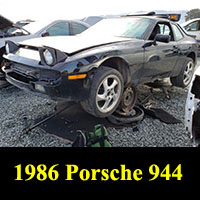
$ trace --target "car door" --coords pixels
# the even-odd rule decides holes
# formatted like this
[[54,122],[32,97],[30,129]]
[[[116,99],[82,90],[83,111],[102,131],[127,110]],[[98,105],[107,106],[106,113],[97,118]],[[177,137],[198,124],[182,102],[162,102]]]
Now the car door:
[[178,57],[178,48],[177,43],[174,39],[172,28],[169,22],[163,21],[165,22],[158,22],[155,26],[147,41],[146,40],[147,43],[152,41],[153,42],[157,34],[170,35],[171,39],[168,43],[160,42],[158,41],[150,46],[145,47],[144,71],[144,77],[148,78],[167,77],[170,73],[174,67],[177,61]]

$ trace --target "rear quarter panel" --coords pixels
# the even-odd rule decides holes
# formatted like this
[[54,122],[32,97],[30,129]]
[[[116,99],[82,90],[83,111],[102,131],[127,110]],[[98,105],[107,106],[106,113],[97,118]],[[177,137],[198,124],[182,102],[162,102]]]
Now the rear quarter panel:
[[195,61],[195,65],[196,65],[197,57],[198,48],[198,44],[197,44],[196,40],[191,37],[187,36],[186,35],[183,39],[177,42],[179,50],[179,57],[177,61],[176,65],[173,71],[172,72],[171,77],[177,76],[180,72],[185,61],[186,57],[191,56],[189,55],[194,54]]

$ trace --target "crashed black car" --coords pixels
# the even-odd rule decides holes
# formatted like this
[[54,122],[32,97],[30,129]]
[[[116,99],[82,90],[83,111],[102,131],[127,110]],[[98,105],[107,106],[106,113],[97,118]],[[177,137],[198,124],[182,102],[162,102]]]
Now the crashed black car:
[[135,87],[139,84],[153,81],[159,78],[170,77],[172,84],[176,86],[183,87],[188,86],[191,81],[197,59],[197,50],[198,46],[195,40],[184,32],[180,26],[173,21],[178,21],[179,15],[157,15],[153,12],[145,15],[123,16],[118,18],[104,19],[79,35],[70,37],[65,36],[59,37],[52,37],[33,39],[18,43],[7,41],[6,48],[7,52],[4,56],[6,61],[3,70],[6,74],[6,80],[17,87],[50,97],[57,100],[62,99],[69,101],[73,101],[80,102],[83,108],[89,113],[98,117],[106,117],[112,114],[116,110],[119,105],[126,108],[130,108],[135,103]]

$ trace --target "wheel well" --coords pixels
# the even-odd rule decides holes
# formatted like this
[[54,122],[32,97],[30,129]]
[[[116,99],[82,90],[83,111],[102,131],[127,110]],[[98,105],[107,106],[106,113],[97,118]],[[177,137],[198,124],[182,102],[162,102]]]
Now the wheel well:
[[196,62],[196,57],[194,52],[191,52],[187,57],[191,58],[191,60],[192,58],[195,64]]
[[105,66],[113,68],[119,71],[122,75],[124,80],[124,84],[127,85],[130,83],[131,79],[129,66],[127,62],[121,58],[117,57],[113,57],[115,58],[110,58],[103,62],[100,66]]

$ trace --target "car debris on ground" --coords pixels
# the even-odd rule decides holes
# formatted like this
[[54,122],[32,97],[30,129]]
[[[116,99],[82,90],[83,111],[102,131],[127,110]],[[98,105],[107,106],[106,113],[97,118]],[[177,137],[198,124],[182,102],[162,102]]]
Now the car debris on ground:
[[[50,115],[55,112],[56,102],[42,98],[10,86],[10,87],[0,90],[0,107],[1,111],[0,120],[0,146],[29,146],[34,147],[57,146],[62,146],[71,147],[71,143],[65,141],[62,136],[56,136],[56,132],[50,133],[46,132],[45,130],[38,127],[32,130],[27,134],[23,134],[24,124],[24,117],[27,117],[29,122],[34,121],[47,115]],[[108,137],[110,142],[113,147],[140,147],[144,146],[155,147],[173,147],[178,146],[183,147],[192,146],[190,135],[185,133],[185,128],[184,123],[172,124],[167,124],[162,122],[158,119],[155,119],[146,115],[139,125],[137,130],[132,126],[117,128],[111,127],[107,129],[109,133]],[[184,112],[185,100],[187,95],[187,91],[188,90],[174,87],[169,92],[171,97],[170,100],[166,100],[164,93],[159,89],[154,89],[152,100],[154,103],[154,107],[161,108],[168,112],[176,118],[184,122]],[[149,86],[142,86],[139,89],[139,96],[143,99],[149,95]],[[58,126],[55,130],[59,130]]]

